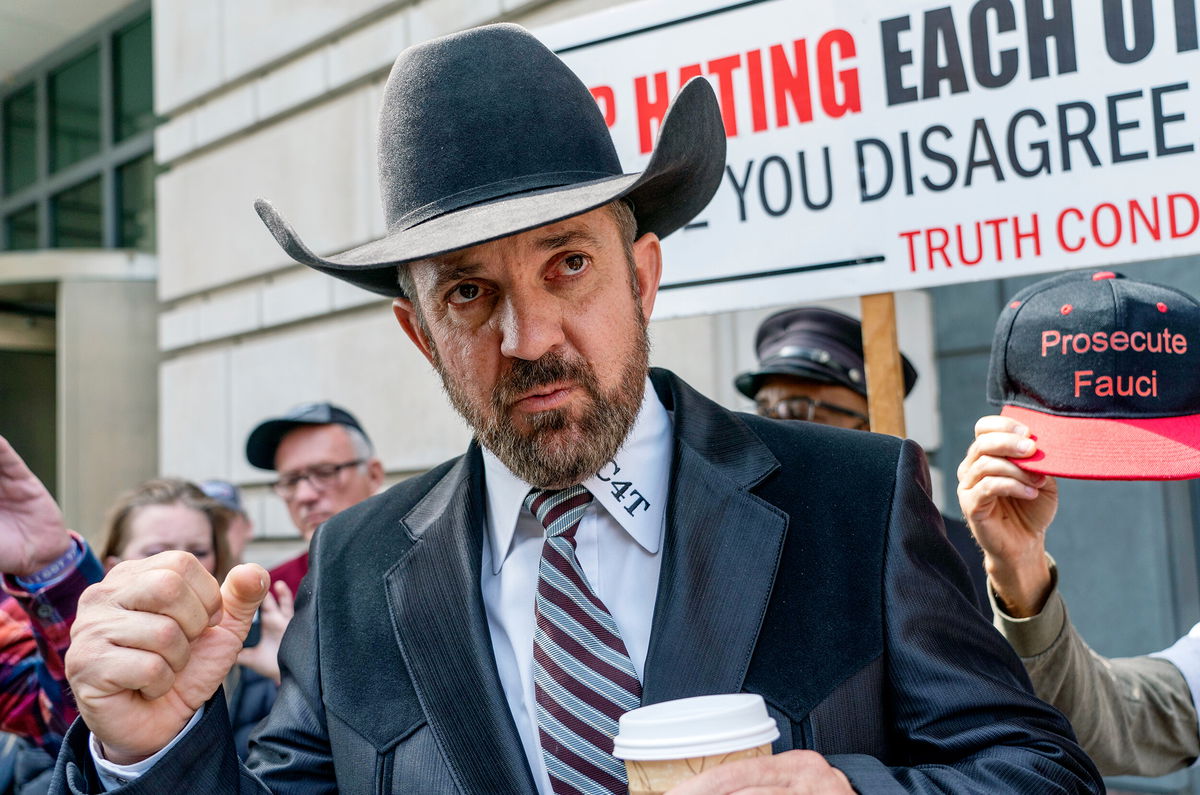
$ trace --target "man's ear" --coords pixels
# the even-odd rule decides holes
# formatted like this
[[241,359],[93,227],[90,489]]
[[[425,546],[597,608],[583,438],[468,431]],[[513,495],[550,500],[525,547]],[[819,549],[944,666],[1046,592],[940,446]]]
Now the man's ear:
[[633,243],[632,249],[641,300],[644,320],[649,321],[655,302],[662,273],[662,260],[660,239],[653,233],[646,233]]
[[417,311],[411,300],[403,297],[395,297],[393,301],[393,312],[400,326],[431,364],[433,364],[432,347],[423,330],[417,316]]
[[367,470],[368,478],[372,486],[372,491],[377,492],[384,482],[385,472],[381,461],[377,458],[371,458],[367,463]]

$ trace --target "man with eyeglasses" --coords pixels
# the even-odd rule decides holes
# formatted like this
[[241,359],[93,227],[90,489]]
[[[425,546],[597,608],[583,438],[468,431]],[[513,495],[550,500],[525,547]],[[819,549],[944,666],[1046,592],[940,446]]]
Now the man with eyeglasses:
[[[282,416],[262,421],[249,435],[246,448],[247,459],[254,467],[277,471],[278,477],[271,487],[284,501],[292,521],[306,542],[310,541],[318,526],[333,516],[373,495],[383,483],[384,471],[364,430],[352,413],[329,402],[298,405]],[[308,569],[308,550],[298,556],[269,571],[272,582],[284,581],[294,594]]]
[[[763,321],[756,334],[757,369],[737,376],[734,384],[740,392],[755,401],[757,414],[768,418],[806,421],[855,430],[870,430],[861,325],[858,320],[836,311],[820,307],[796,307],[773,314]],[[964,521],[943,515],[947,536],[967,565],[975,591],[972,595],[982,612],[990,616],[986,577],[982,567],[982,555]],[[901,354],[906,397],[916,384],[917,372],[907,358]]]

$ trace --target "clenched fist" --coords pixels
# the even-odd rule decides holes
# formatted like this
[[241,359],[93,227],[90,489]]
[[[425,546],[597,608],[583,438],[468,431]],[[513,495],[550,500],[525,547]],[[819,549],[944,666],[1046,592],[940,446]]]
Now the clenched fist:
[[102,746],[105,757],[116,764],[131,764],[149,757],[167,745],[216,691],[236,661],[257,607],[266,594],[269,581],[266,571],[254,564],[235,566],[221,586],[191,553],[170,550],[148,558],[120,563],[99,583],[86,590],[79,603],[66,662],[67,675],[82,717]]

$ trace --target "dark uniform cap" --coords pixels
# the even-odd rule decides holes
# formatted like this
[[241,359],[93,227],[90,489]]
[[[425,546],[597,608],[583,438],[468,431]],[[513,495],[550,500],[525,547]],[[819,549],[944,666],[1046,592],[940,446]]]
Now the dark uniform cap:
[[237,513],[245,513],[241,501],[240,491],[236,485],[227,481],[214,479],[204,481],[199,484],[200,489],[209,497],[228,509]]
[[246,446],[246,456],[250,464],[260,469],[273,470],[275,453],[284,436],[297,427],[315,425],[338,424],[355,429],[367,439],[367,434],[354,416],[344,409],[327,402],[304,404],[294,407],[281,417],[268,419],[259,424],[249,435]]
[[[866,397],[866,380],[860,321],[839,312],[819,307],[798,307],[776,313],[764,320],[756,334],[756,350],[759,360],[758,370],[736,376],[735,386],[743,394],[753,399],[767,376],[782,375],[844,386]],[[911,392],[917,378],[917,373],[907,358],[901,355],[906,395]]]

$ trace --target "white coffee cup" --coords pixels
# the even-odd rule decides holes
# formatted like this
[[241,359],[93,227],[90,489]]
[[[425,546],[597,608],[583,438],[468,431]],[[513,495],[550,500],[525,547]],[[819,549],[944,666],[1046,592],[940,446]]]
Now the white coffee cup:
[[631,795],[657,795],[709,768],[740,759],[771,755],[771,742],[779,737],[778,727],[767,711],[762,696],[742,693],[680,699],[638,708],[626,713],[619,719],[619,732],[614,743],[614,757],[625,759]]

